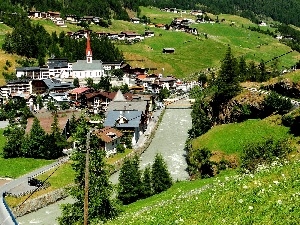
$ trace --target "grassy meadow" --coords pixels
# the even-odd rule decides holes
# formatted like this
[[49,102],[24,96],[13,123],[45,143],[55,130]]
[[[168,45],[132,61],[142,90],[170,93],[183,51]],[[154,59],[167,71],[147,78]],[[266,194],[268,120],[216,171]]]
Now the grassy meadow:
[[16,178],[32,171],[43,166],[51,163],[55,161],[53,160],[34,159],[30,158],[18,158],[4,159],[2,156],[3,147],[4,147],[6,140],[4,136],[3,135],[3,129],[0,129],[0,166],[1,164],[0,171],[0,177],[5,177]]
[[[200,33],[199,37],[189,34],[183,32],[169,31],[157,28],[149,27],[143,24],[135,24],[125,21],[112,20],[112,24],[109,28],[105,28],[95,25],[89,27],[94,31],[114,32],[129,31],[134,31],[141,34],[148,29],[155,32],[155,37],[145,39],[143,42],[130,45],[117,45],[124,55],[129,64],[134,67],[154,68],[149,72],[157,73],[161,73],[165,75],[173,75],[179,78],[183,78],[188,77],[192,74],[207,68],[218,68],[221,60],[223,59],[229,44],[231,46],[233,53],[236,57],[244,56],[248,60],[253,60],[258,64],[262,59],[266,61],[291,50],[289,47],[282,44],[276,39],[266,35],[251,31],[247,29],[249,25],[257,26],[247,19],[232,15],[222,14],[218,15],[219,20],[224,19],[224,22],[217,24],[192,24]],[[170,24],[175,17],[180,17],[181,15],[168,12],[164,12],[154,7],[141,7],[141,14],[149,17],[152,23],[157,23]],[[65,28],[57,26],[49,20],[34,19],[32,23],[38,23],[44,26],[49,33],[56,31],[56,33],[81,30],[83,28],[69,23]],[[296,52],[292,53],[280,58],[280,68],[287,68],[295,64],[299,59],[300,54]],[[2,73],[6,57],[14,63],[15,56],[6,55],[0,50],[0,73]],[[163,54],[162,49],[166,47],[175,48],[175,54]],[[3,41],[5,32],[11,29],[0,23],[3,28],[4,32],[0,33],[0,46]],[[192,18],[196,18],[188,13],[184,13],[181,17]],[[210,14],[214,20],[217,16]],[[206,39],[204,34],[208,34]]]
[[243,147],[249,145],[249,144],[258,142],[270,137],[274,138],[276,140],[286,137],[286,138],[290,137],[289,133],[289,128],[271,123],[269,122],[271,121],[254,119],[239,123],[235,123],[220,125],[213,128],[203,135],[193,140],[192,145],[193,149],[197,149],[201,148],[206,147],[212,151],[222,152],[226,154],[237,154],[239,155],[242,151]]
[[118,218],[107,223],[108,225],[117,224],[133,224],[137,225],[156,224],[185,224],[189,225],[204,224],[271,224],[298,224],[300,217],[299,213],[300,205],[300,188],[299,181],[300,163],[297,159],[290,162],[275,162],[269,167],[264,166],[260,167],[260,171],[253,174],[243,175],[233,172],[217,176],[218,177],[187,182],[180,182],[176,183],[168,190],[160,194],[137,202],[124,207],[124,213]]

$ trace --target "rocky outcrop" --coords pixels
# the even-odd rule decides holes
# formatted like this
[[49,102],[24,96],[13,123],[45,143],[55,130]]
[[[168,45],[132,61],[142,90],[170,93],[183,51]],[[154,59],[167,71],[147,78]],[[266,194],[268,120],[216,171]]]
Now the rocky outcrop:
[[219,117],[217,123],[219,124],[223,124],[235,122],[240,122],[246,120],[244,119],[253,118],[262,118],[264,114],[264,108],[262,104],[262,103],[264,99],[264,95],[258,92],[253,92],[246,90],[245,91],[227,103],[222,106],[221,105],[221,109],[219,113]]
[[295,83],[289,80],[290,79],[285,79],[278,82],[271,84],[266,85],[265,84],[264,89],[277,92],[279,94],[287,97],[294,98],[300,98],[300,85],[299,83]]

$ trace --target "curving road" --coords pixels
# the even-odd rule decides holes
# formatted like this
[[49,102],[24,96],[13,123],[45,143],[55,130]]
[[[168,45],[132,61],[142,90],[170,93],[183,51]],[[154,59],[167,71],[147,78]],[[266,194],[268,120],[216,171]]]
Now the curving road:
[[11,181],[0,187],[0,225],[14,225],[18,224],[8,206],[6,205],[5,200],[2,194],[11,192],[14,188],[18,187],[22,188],[23,185],[24,189],[28,186],[28,177],[35,177],[63,163],[69,159],[66,157],[62,158],[51,164],[40,168],[36,170],[21,177]]

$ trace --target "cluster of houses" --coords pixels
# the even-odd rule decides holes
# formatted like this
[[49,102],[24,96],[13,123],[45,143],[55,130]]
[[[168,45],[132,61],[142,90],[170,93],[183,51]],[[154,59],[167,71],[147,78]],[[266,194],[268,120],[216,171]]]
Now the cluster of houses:
[[[84,87],[80,87],[71,90],[68,92],[70,98],[76,101],[85,102],[85,104],[90,105],[94,107],[98,106],[102,108],[106,107],[105,118],[101,121],[90,121],[90,123],[97,123],[101,122],[104,128],[96,130],[96,135],[103,140],[103,148],[105,148],[107,156],[116,153],[118,144],[124,144],[124,139],[120,138],[125,137],[131,141],[131,145],[134,146],[138,141],[140,137],[145,131],[149,122],[150,122],[152,113],[154,106],[154,95],[146,95],[127,93],[123,95],[120,91],[114,92],[94,91],[90,88]],[[71,109],[66,111],[58,111],[58,123],[63,135],[67,138],[70,136],[70,119],[73,114],[80,115],[80,111],[72,110]],[[35,115],[39,119],[41,127],[49,134],[51,131],[51,126],[53,119],[46,110],[40,108]],[[29,118],[27,123],[26,132],[29,132],[33,123],[33,118]]]
[[[174,91],[178,90],[186,92],[198,83],[196,82],[184,83],[172,76],[163,77],[161,74],[148,74],[146,68],[132,68],[129,64],[121,62],[107,62],[105,63],[100,60],[93,60],[89,35],[87,35],[86,56],[86,60],[79,60],[74,63],[69,63],[67,59],[49,59],[47,65],[42,67],[26,67],[16,68],[16,74],[19,79],[14,81],[10,81],[5,85],[0,87],[0,103],[5,104],[10,99],[20,98],[25,99],[30,109],[38,115],[49,112],[50,108],[48,103],[51,102],[60,110],[64,104],[73,110],[86,109],[91,113],[105,115],[105,119],[103,122],[104,129],[98,131],[98,135],[104,139],[107,155],[114,154],[122,136],[131,138],[132,145],[135,145],[145,130],[151,118],[152,111],[155,109],[156,97],[159,92],[164,88]],[[91,87],[86,87],[86,78],[99,79],[110,75],[111,85],[128,85],[130,92],[123,95],[120,90],[116,92],[109,92],[101,90],[96,90]],[[39,116],[41,126],[49,126],[52,118],[48,116]],[[123,79],[112,77],[111,71],[116,69],[122,70],[124,74]],[[67,130],[68,118],[59,119],[59,123],[67,137]],[[73,83],[74,78],[78,78],[80,86],[76,88]],[[39,95],[43,104],[41,107],[38,101]],[[30,131],[30,120],[26,129]],[[49,129],[44,127],[45,130]]]
[[[124,41],[128,42],[141,41],[145,39],[146,38],[153,37],[155,36],[154,31],[147,30],[143,33],[145,34],[140,34],[133,31],[123,31],[119,33],[115,32],[95,32],[96,36],[100,38],[105,37],[113,41]],[[67,35],[75,39],[87,38],[87,34],[86,30],[79,30],[75,32],[67,32]]]

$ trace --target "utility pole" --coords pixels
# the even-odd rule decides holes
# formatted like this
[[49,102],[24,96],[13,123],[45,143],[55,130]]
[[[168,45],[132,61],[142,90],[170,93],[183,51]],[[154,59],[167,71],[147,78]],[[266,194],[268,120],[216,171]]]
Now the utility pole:
[[89,183],[89,160],[90,144],[90,140],[91,130],[89,130],[87,134],[86,151],[86,156],[85,173],[85,188],[84,205],[84,225],[88,225],[88,201]]

